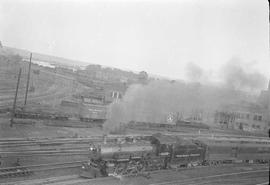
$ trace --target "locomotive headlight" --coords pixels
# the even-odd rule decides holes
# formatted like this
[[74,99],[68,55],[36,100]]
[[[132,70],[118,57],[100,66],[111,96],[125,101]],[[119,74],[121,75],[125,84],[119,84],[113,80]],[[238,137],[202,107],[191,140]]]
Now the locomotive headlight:
[[82,166],[82,169],[85,169],[85,166]]

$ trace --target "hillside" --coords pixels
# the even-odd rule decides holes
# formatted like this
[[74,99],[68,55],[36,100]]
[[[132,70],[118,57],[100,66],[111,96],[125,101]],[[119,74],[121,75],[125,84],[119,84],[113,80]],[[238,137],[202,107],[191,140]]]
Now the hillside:
[[[80,92],[84,87],[84,86],[75,82],[72,77],[68,77],[60,75],[51,71],[46,68],[39,66],[35,64],[32,64],[31,72],[30,74],[29,91],[28,98],[29,102],[44,104],[49,104],[53,106],[59,103],[64,98],[72,95],[72,93]],[[0,58],[0,76],[1,74],[0,83],[0,105],[3,106],[7,105],[9,106],[12,104],[14,97],[17,81],[19,70],[20,67],[22,70],[18,94],[18,105],[22,104],[25,94],[28,69],[29,63],[23,60],[21,56],[15,55],[9,50],[1,49]]]
[[[28,108],[23,104],[26,91],[26,87],[29,63],[29,58],[30,52],[24,50],[5,47],[0,49],[0,70],[1,74],[0,87],[0,107],[4,108],[11,107],[14,99],[19,69],[20,67],[22,71],[19,87],[17,103],[17,107],[24,107],[25,111],[34,106],[36,110],[54,113],[61,112],[70,116],[74,116],[78,118],[83,116],[87,120],[92,116],[96,117],[96,108],[92,108],[97,104],[105,107],[112,102],[114,98],[121,98],[129,86],[134,83],[141,83],[147,79],[147,73],[142,73],[138,74],[114,68],[108,68],[98,65],[88,65],[85,69],[71,68],[65,63],[70,63],[74,61],[61,58],[41,54],[33,53],[29,87],[28,100],[27,104]],[[99,111],[101,111],[102,119],[104,119],[104,108],[101,107]],[[35,61],[46,62],[54,65],[45,65]],[[84,114],[79,116],[78,114]]]

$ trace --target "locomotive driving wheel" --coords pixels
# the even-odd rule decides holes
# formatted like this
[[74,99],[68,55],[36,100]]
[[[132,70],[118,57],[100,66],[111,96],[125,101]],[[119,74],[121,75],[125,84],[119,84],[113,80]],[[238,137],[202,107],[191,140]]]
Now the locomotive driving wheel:
[[123,163],[117,164],[114,170],[114,174],[121,175],[136,175],[142,171],[144,171],[144,165],[138,161],[139,162],[131,161],[127,163]]
[[123,174],[127,167],[127,164],[123,163],[120,163],[115,165],[114,174],[120,175]]

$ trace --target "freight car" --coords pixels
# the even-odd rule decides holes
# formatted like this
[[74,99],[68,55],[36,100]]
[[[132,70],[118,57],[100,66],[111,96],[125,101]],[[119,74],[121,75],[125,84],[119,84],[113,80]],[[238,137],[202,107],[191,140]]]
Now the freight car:
[[106,176],[110,174],[119,175],[130,175],[147,174],[149,171],[163,169],[168,169],[202,165],[216,165],[231,162],[267,162],[270,158],[270,140],[231,139],[201,138],[189,140],[176,136],[171,136],[159,134],[155,134],[137,142],[126,142],[111,144],[107,144],[97,147],[93,145],[90,147],[89,163],[83,164],[81,176],[83,177],[92,178]]
[[61,120],[65,121],[69,119],[69,116],[64,114],[53,113],[37,112],[16,110],[15,114],[13,115],[17,118],[26,119],[40,119],[44,120],[42,119],[55,120]]
[[210,128],[209,126],[201,122],[182,121],[179,121],[171,123],[163,122],[165,123],[160,123],[142,122],[131,121],[128,123],[128,127],[130,128],[141,129],[164,129],[164,128],[168,130],[169,131],[176,131],[183,128],[194,129],[204,129],[209,130]]
[[83,104],[80,106],[79,113],[80,121],[84,122],[88,122],[99,123],[99,125],[101,125],[105,122],[107,118],[106,115],[107,115],[106,106],[99,105],[87,104]]

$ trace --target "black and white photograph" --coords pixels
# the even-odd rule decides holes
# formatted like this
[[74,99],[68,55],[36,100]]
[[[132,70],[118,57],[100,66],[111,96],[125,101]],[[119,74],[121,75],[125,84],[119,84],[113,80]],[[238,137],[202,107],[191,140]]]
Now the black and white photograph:
[[0,185],[269,185],[270,166],[270,1],[264,0],[0,0]]

